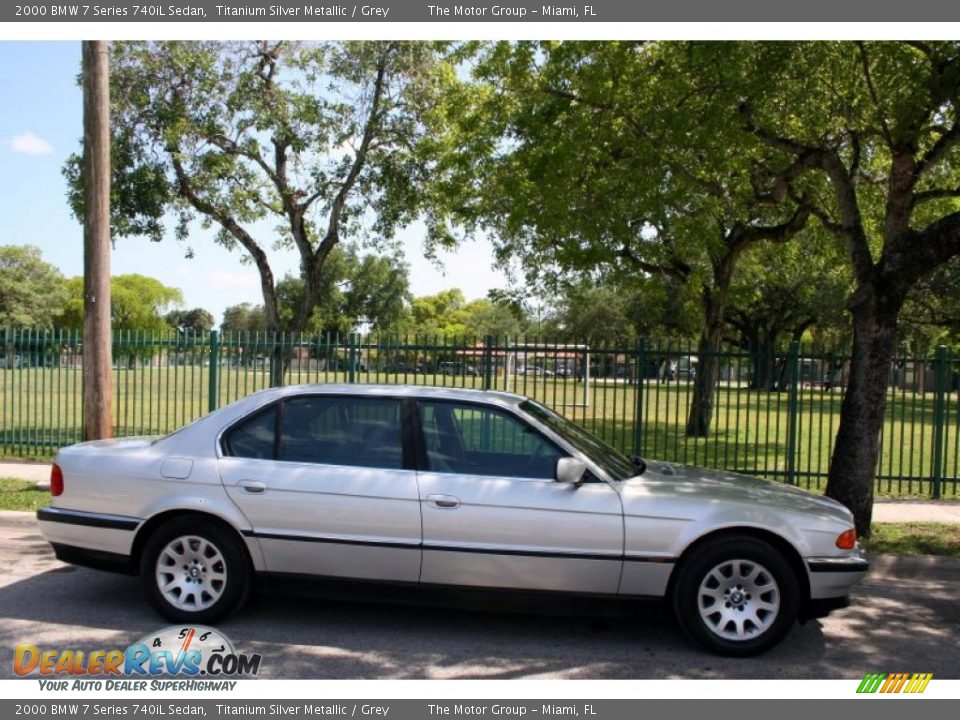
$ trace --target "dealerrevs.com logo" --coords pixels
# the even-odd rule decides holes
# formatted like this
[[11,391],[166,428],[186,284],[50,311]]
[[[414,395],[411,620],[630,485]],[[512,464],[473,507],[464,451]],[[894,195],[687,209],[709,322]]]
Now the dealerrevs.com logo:
[[[201,626],[174,626],[147,635],[125,649],[43,649],[32,643],[17,644],[14,654],[14,672],[19,677],[38,676],[45,689],[60,690],[141,690],[152,689],[218,689],[220,679],[254,677],[259,673],[262,655],[238,653],[229,639],[217,629]],[[194,682],[170,682],[151,680],[159,677],[186,678]]]

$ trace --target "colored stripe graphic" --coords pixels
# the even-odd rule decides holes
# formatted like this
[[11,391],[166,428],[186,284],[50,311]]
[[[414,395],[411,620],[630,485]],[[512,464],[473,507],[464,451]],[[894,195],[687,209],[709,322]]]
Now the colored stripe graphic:
[[903,693],[917,694],[923,693],[933,676],[932,673],[895,673],[891,674],[881,673],[868,673],[864,677],[857,689],[857,693],[869,694],[876,693],[888,694]]

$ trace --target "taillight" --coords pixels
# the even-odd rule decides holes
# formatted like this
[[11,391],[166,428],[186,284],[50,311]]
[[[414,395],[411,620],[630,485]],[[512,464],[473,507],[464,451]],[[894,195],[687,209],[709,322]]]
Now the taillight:
[[64,480],[62,471],[57,464],[53,464],[51,469],[50,488],[51,496],[55,497],[61,495],[64,489]]
[[856,530],[852,528],[846,531],[845,531],[838,536],[836,542],[836,546],[841,549],[852,549],[855,547],[857,540]]

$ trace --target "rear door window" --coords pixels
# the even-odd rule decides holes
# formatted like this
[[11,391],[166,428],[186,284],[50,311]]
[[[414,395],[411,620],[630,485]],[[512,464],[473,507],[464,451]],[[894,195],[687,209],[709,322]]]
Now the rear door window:
[[282,461],[393,469],[403,469],[402,414],[402,402],[397,399],[320,396],[307,396],[285,400],[281,422],[278,459]]

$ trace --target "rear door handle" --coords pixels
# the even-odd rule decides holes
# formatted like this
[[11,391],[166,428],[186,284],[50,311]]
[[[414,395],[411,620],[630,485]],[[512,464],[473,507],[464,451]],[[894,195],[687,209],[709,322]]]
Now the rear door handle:
[[459,498],[447,495],[440,495],[432,494],[427,496],[427,502],[433,506],[442,509],[454,509],[460,506],[460,502]]
[[267,490],[267,486],[263,482],[248,480],[242,480],[237,484],[248,493],[257,494],[262,494]]

